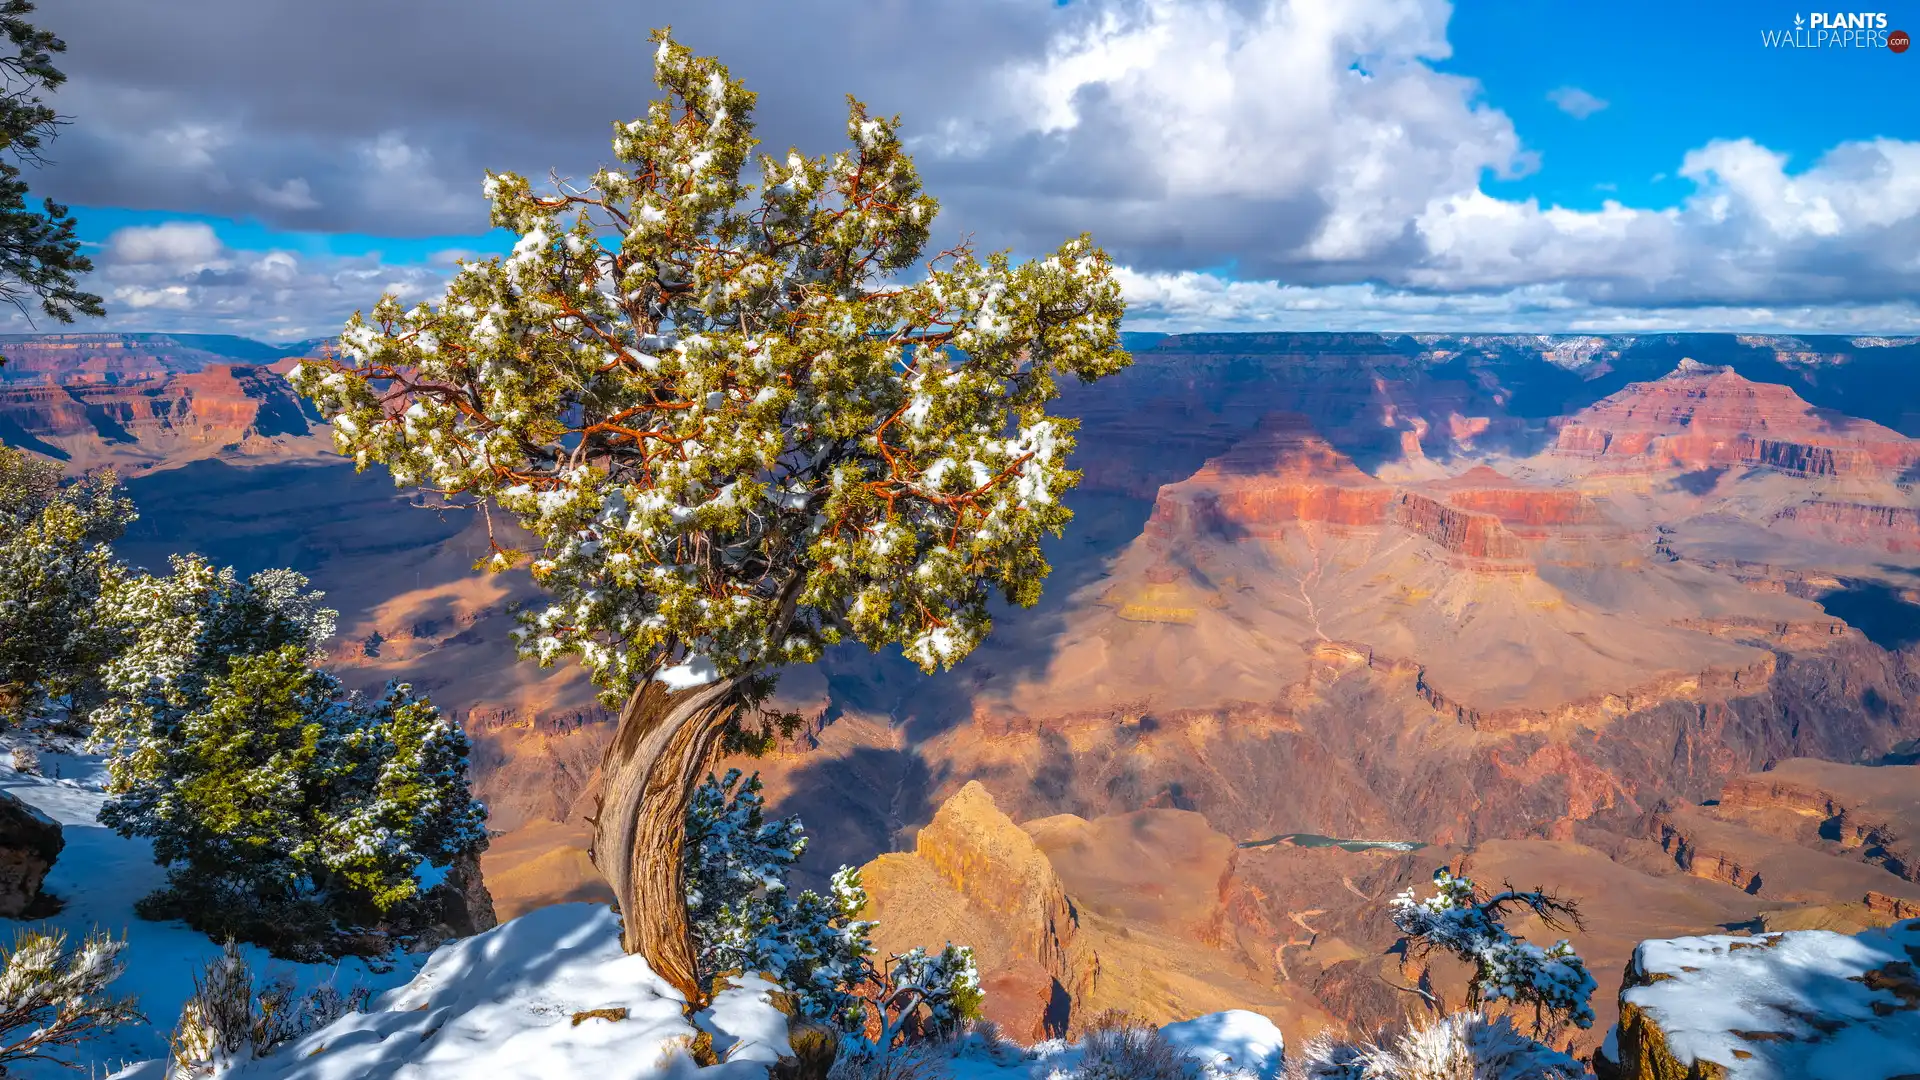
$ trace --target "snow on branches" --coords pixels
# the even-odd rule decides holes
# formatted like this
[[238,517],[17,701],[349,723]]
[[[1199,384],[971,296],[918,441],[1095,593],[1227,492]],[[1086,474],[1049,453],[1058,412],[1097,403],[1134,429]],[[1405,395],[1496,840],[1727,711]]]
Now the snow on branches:
[[113,628],[98,609],[99,599],[124,572],[110,546],[137,516],[111,470],[104,470],[63,485],[60,466],[37,460],[18,450],[0,445],[0,723],[15,723],[63,699],[70,707],[114,645]]
[[88,935],[76,949],[68,950],[64,933],[22,930],[0,958],[0,1075],[8,1075],[8,1067],[33,1058],[44,1058],[50,1048],[69,1047],[118,1026],[143,1020],[133,999],[112,996],[108,987],[125,970],[120,958],[126,942],[97,932]]
[[786,878],[808,842],[798,817],[766,820],[760,781],[735,769],[718,779],[711,777],[696,791],[689,809],[684,859],[689,918],[696,947],[697,977],[703,985],[726,973],[768,974],[793,994],[803,1015],[851,1033],[878,1033],[862,1053],[884,1057],[897,1043],[957,1035],[963,1022],[978,1017],[982,994],[971,948],[949,944],[936,954],[919,947],[888,958],[884,968],[874,967],[869,932],[874,924],[856,918],[868,901],[856,868],[842,867],[833,877],[830,895],[790,891]]
[[[463,265],[440,303],[404,308],[390,295],[344,329],[343,358],[304,363],[288,377],[330,419],[337,447],[361,466],[385,463],[397,483],[512,512],[541,543],[530,564],[550,603],[523,616],[520,648],[544,664],[575,655],[614,700],[652,677],[674,690],[816,657],[831,643],[897,644],[927,671],[954,665],[987,635],[989,593],[1031,605],[1048,569],[1037,544],[1070,519],[1060,497],[1079,479],[1067,466],[1074,422],[1047,415],[1062,374],[1093,381],[1128,364],[1117,333],[1124,302],[1107,256],[1083,237],[1019,266],[1002,253],[980,258],[965,244],[940,253],[911,281],[938,209],[903,150],[897,123],[850,101],[846,149],[827,155],[760,155],[758,188],[741,179],[753,151],[752,95],[718,61],[693,55],[659,31],[654,76],[664,93],[639,120],[614,125],[614,166],[542,194],[514,173],[488,174],[493,223],[519,235],[511,255]],[[498,548],[489,565],[510,567],[522,554]]]
[[1505,890],[1482,898],[1474,882],[1443,867],[1434,872],[1435,895],[1418,901],[1410,888],[1390,901],[1391,918],[1416,951],[1440,949],[1475,965],[1469,988],[1470,1004],[1477,1007],[1483,999],[1500,998],[1535,1008],[1537,1018],[1546,1013],[1564,1016],[1580,1028],[1590,1028],[1596,1017],[1589,1003],[1597,983],[1566,939],[1544,949],[1515,936],[1502,924],[1509,911],[1524,909],[1556,931],[1581,924],[1576,904],[1543,891]]
[[132,640],[103,672],[110,703],[94,712],[93,746],[108,752],[109,798],[100,821],[125,835],[152,837],[155,858],[170,866],[168,890],[149,899],[148,911],[182,917],[202,928],[298,950],[331,933],[335,924],[383,914],[420,893],[419,867],[444,865],[485,845],[485,809],[472,799],[465,770],[469,744],[459,728],[404,684],[391,684],[379,698],[363,699],[314,663],[335,619],[297,572],[269,569],[241,581],[233,571],[192,556],[175,558],[169,576],[143,575],[120,584],[105,600]]

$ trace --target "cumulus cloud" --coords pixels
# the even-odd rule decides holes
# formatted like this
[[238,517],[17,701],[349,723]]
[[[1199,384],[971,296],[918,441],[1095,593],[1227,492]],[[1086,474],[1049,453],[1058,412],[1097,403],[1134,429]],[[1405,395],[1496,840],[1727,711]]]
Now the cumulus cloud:
[[[311,257],[284,250],[237,250],[224,243],[212,227],[202,222],[170,222],[118,229],[92,255],[97,267],[89,285],[103,296],[110,314],[103,328],[195,332],[228,332],[270,341],[289,341],[336,333],[351,310],[368,308],[384,291],[412,302],[439,294],[449,273],[442,267],[385,264],[379,257]],[[16,313],[8,328],[17,332],[31,329]]]
[[1548,99],[1563,112],[1578,119],[1585,119],[1607,108],[1609,103],[1586,90],[1572,86],[1562,86],[1548,93]]
[[[760,96],[761,133],[771,148],[838,146],[845,90],[903,117],[929,188],[944,201],[935,234],[1035,254],[1087,229],[1127,267],[1139,318],[1358,326],[1407,319],[1554,329],[1647,319],[1671,326],[1803,327],[1811,318],[1892,331],[1920,327],[1920,143],[1889,139],[1844,143],[1809,161],[1709,132],[1672,169],[1693,191],[1674,205],[1573,209],[1491,194],[1489,177],[1523,177],[1538,165],[1521,132],[1475,80],[1447,72],[1449,4],[1439,0],[1080,0],[1065,6],[1010,0],[783,5],[717,0],[690,8],[660,0],[580,0],[572,22],[508,0],[470,0],[460,20],[397,18],[378,0],[211,0],[190,27],[145,0],[89,0],[90,16],[67,25],[74,74],[60,105],[80,121],[63,135],[49,193],[73,202],[255,216],[280,227],[409,236],[479,233],[486,223],[477,185],[484,167],[580,176],[607,158],[607,121],[639,114],[650,94],[645,29],[670,19],[684,42],[724,57]],[[361,272],[367,290],[345,307],[368,305],[384,281],[435,282],[447,260],[395,268],[299,259],[287,290],[317,289],[300,311],[338,310]],[[269,38],[357,57],[355,78],[287,77]],[[1549,95],[1569,115],[1590,116],[1607,103],[1572,85]],[[126,282],[153,309],[178,299],[177,282]],[[208,62],[183,66],[166,59],[189,49]]]

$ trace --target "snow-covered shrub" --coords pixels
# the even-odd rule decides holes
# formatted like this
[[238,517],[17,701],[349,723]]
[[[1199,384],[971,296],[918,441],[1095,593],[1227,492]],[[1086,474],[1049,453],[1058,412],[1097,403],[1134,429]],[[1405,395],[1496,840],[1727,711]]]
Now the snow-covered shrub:
[[875,968],[863,960],[863,976],[852,985],[854,1010],[847,1019],[852,1030],[842,1039],[839,1053],[848,1077],[879,1077],[926,1075],[922,1072],[890,1072],[894,1069],[912,1070],[930,1068],[923,1060],[933,1045],[953,1043],[979,1017],[983,996],[972,948],[950,944],[934,955],[919,947],[890,957],[885,968]]
[[897,1048],[892,1053],[880,1054],[854,1040],[841,1043],[840,1052],[828,1074],[828,1080],[944,1080],[952,1074],[943,1056],[933,1045],[913,1044]]
[[220,1076],[240,1062],[267,1055],[283,1044],[323,1027],[349,1012],[362,1011],[370,996],[362,987],[344,993],[330,983],[300,993],[289,975],[276,975],[256,988],[252,971],[235,943],[231,940],[195,981],[195,993],[185,1004],[171,1040],[172,1067],[170,1080]]
[[1200,1063],[1168,1040],[1158,1028],[1124,1015],[1104,1014],[1084,1034],[1082,1055],[1077,1069],[1070,1075],[1073,1080],[1200,1080],[1203,1074]]
[[61,468],[0,445],[0,724],[15,724],[29,715],[47,713],[56,702],[69,706],[91,694],[93,678],[116,646],[115,628],[100,609],[100,599],[125,573],[110,547],[137,516],[110,469],[63,484]]
[[1409,1028],[1386,1043],[1349,1043],[1324,1035],[1309,1041],[1293,1059],[1288,1072],[1289,1080],[1580,1080],[1589,1074],[1578,1060],[1540,1044],[1514,1028],[1507,1017],[1490,1019],[1478,1011],[1458,1013]]
[[1545,892],[1508,889],[1483,897],[1473,881],[1442,867],[1434,873],[1435,895],[1418,901],[1410,888],[1390,901],[1391,915],[1396,926],[1408,939],[1411,954],[1439,949],[1475,965],[1469,985],[1469,1004],[1477,1008],[1485,999],[1503,999],[1534,1008],[1536,1033],[1553,1018],[1564,1017],[1582,1029],[1592,1026],[1595,1017],[1589,1002],[1597,984],[1566,939],[1544,949],[1515,936],[1502,924],[1509,910],[1526,909],[1556,931],[1581,926],[1577,904]]
[[861,978],[870,946],[867,935],[872,924],[856,919],[867,900],[856,869],[844,867],[832,878],[831,894],[824,897],[809,890],[794,894],[787,885],[788,872],[807,847],[804,827],[796,816],[766,821],[758,775],[744,777],[736,768],[718,780],[711,776],[696,792],[689,810],[684,860],[689,916],[696,947],[697,975],[703,986],[725,972],[763,972],[792,991],[804,1016],[838,1021],[858,1013],[847,988]]
[[0,1075],[7,1075],[9,1065],[44,1056],[52,1048],[69,1047],[122,1024],[139,1022],[143,1019],[133,998],[110,995],[109,985],[124,972],[120,956],[126,943],[98,932],[88,935],[76,949],[68,950],[63,932],[20,931],[0,962]]
[[183,918],[200,929],[302,954],[327,949],[335,929],[385,918],[419,894],[422,865],[443,866],[485,844],[484,809],[472,799],[466,774],[467,738],[433,706],[398,683],[371,701],[349,692],[335,676],[315,666],[318,643],[332,632],[334,615],[296,572],[269,569],[242,582],[230,568],[216,569],[197,557],[175,557],[171,575],[133,577],[114,590],[106,601],[131,632],[131,643],[104,670],[109,703],[94,712],[94,746],[108,751],[109,799],[99,818],[122,835],[151,837],[156,859],[169,866],[169,887],[146,900],[142,913]]
[[31,746],[22,744],[13,746],[9,752],[9,763],[16,772],[26,775],[40,775],[40,754]]

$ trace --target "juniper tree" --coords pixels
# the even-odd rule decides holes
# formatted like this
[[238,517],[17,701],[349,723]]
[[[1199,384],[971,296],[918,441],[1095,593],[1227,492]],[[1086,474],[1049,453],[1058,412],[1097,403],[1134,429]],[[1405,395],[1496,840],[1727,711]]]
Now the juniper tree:
[[576,657],[623,714],[605,758],[592,853],[623,914],[623,944],[694,1001],[702,999],[685,908],[682,849],[688,804],[715,751],[766,734],[764,700],[781,665],[812,662],[839,641],[898,647],[929,673],[958,663],[989,633],[989,596],[1031,606],[1048,570],[1038,542],[1066,526],[1073,422],[1047,414],[1062,375],[1090,382],[1127,364],[1117,331],[1124,304],[1108,258],[1084,236],[1025,264],[960,243],[919,264],[938,208],[903,150],[898,124],[849,99],[848,148],[826,155],[757,156],[758,184],[748,183],[755,98],[714,59],[696,57],[659,30],[653,60],[661,96],[641,119],[614,125],[613,166],[542,192],[511,172],[486,175],[492,223],[519,236],[510,256],[463,264],[440,303],[404,307],[390,295],[344,328],[341,357],[303,364],[289,377],[327,416],[340,452],[453,502],[505,508],[539,541],[531,556],[496,546],[487,565],[501,570],[527,558],[548,603],[524,614],[518,645],[542,665]]
[[74,221],[65,207],[48,198],[36,209],[27,202],[28,186],[19,165],[41,165],[43,148],[64,122],[41,96],[65,83],[65,75],[53,63],[53,57],[67,48],[60,38],[28,21],[36,6],[29,0],[0,0],[0,36],[6,40],[0,53],[0,298],[26,314],[31,300],[38,299],[40,310],[63,324],[73,322],[75,314],[104,315],[101,298],[79,288],[76,279],[92,270],[91,261],[81,254]]
[[110,546],[137,515],[109,469],[64,484],[61,467],[0,445],[0,723],[14,723],[59,701],[73,704],[115,647],[115,628],[98,607],[102,596],[124,573]]
[[123,835],[151,837],[156,859],[169,866],[168,888],[145,901],[146,912],[178,916],[203,929],[297,950],[316,944],[340,924],[381,916],[418,894],[420,865],[444,866],[484,844],[484,809],[470,797],[465,768],[468,743],[458,728],[402,683],[373,700],[362,699],[316,665],[319,643],[332,633],[334,617],[299,573],[269,569],[242,582],[230,568],[216,569],[197,557],[175,557],[171,575],[132,578],[107,599],[117,618],[135,628],[130,645],[107,665],[105,681],[114,699],[94,713],[96,745],[108,751],[109,798],[99,817]]

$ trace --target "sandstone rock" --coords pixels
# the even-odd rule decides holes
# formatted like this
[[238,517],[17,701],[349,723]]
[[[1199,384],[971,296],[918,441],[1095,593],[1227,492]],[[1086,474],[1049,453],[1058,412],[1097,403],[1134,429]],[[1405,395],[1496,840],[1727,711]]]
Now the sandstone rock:
[[1098,960],[1077,942],[1077,915],[1049,861],[1029,836],[1000,811],[984,787],[972,781],[950,798],[920,832],[913,853],[884,854],[861,869],[870,898],[869,917],[879,920],[873,939],[881,953],[897,953],[918,945],[934,949],[950,941],[974,946],[985,984],[987,1016],[1016,1038],[1036,1038],[1065,1033],[1075,997],[1092,990]]
[[454,937],[469,937],[493,928],[499,923],[492,898],[482,876],[480,859],[469,854],[454,860],[447,870],[445,878],[428,892],[427,897],[439,914],[439,921]]
[[1812,407],[1788,386],[1750,381],[1728,368],[1682,365],[1663,379],[1629,386],[1576,415],[1559,428],[1555,449],[1561,455],[1590,459],[1618,467],[1703,468],[1722,464],[1762,468],[1806,476],[1835,477],[1885,476],[1902,472],[1920,458],[1920,444],[1880,425],[1846,418]]
[[20,918],[39,896],[42,882],[64,846],[64,837],[59,824],[8,792],[0,791],[0,917]]

